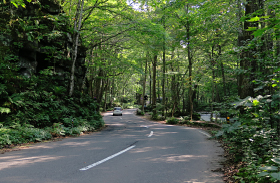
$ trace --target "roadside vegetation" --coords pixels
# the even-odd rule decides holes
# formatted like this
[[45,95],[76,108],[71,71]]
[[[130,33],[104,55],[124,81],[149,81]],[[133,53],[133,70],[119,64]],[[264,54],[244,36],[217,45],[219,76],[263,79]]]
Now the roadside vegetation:
[[[4,0],[0,5],[0,148],[30,142],[38,142],[60,136],[77,135],[102,128],[104,124],[100,112],[111,110],[117,106],[124,108],[138,108],[137,115],[149,114],[153,120],[165,121],[170,124],[192,125],[206,125],[214,136],[223,144],[227,159],[224,170],[226,182],[276,182],[280,180],[280,156],[279,152],[280,120],[280,59],[280,8],[278,0],[214,0],[210,1],[198,0],[155,1],[151,0],[101,0],[92,1],[76,0],[57,1],[51,0],[42,1]],[[210,114],[211,123],[199,123],[195,122],[203,111]],[[226,123],[216,120],[215,116],[230,117],[230,122]],[[212,122],[218,124],[220,128],[209,127]]]

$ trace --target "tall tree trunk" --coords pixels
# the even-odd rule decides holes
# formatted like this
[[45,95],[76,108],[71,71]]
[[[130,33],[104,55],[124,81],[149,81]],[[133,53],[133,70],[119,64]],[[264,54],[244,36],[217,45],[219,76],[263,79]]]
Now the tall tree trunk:
[[[249,72],[240,74],[239,82],[240,86],[240,90],[239,95],[242,99],[247,97],[248,96],[254,96],[253,84],[250,82],[253,80],[254,76],[257,66],[256,59],[255,61],[253,52],[256,50],[243,49],[241,53],[240,66],[241,69]],[[251,22],[245,21],[244,24],[243,35],[241,40],[244,47],[248,44],[248,41],[252,41],[253,39],[252,31],[245,31],[250,27],[259,27],[256,24]],[[245,16],[248,16],[258,10],[258,7],[257,0],[250,0],[252,1],[247,1],[245,4]]]
[[213,122],[213,114],[214,110],[213,105],[215,101],[215,88],[214,90],[215,86],[215,75],[214,66],[215,68],[214,62],[215,64],[214,57],[214,46],[212,46],[211,55],[210,62],[211,60],[212,72],[212,93],[211,91],[212,95],[211,108],[211,112],[210,121]]
[[152,94],[153,92],[152,98],[153,96],[152,100],[153,114],[153,116],[156,116],[156,96],[157,98],[156,93],[156,77],[157,71],[156,73],[157,59],[157,55],[155,55],[153,61],[153,83]]
[[103,108],[103,112],[108,111],[106,110],[107,106],[107,99],[108,91],[110,83],[109,82],[109,78],[107,78],[106,85],[104,88],[105,95]]
[[[158,80],[157,83],[157,92],[158,96],[157,97],[160,103],[160,80]],[[157,77],[158,79],[158,74],[160,73],[157,73]]]
[[[90,58],[89,58],[87,66],[85,75],[84,76],[82,87],[82,88],[83,93],[86,86],[86,81],[89,81],[90,80],[89,77],[90,71],[91,70],[89,66],[93,63],[93,48],[91,49],[89,55],[90,53]],[[93,77],[91,77],[90,78],[92,78],[93,81]],[[92,81],[91,81],[91,85],[92,85]],[[88,92],[90,92],[89,90]]]
[[114,107],[112,105],[114,101],[115,93],[115,71],[112,73],[114,74],[112,79],[112,83],[111,87],[112,85],[111,90],[111,97],[110,101],[111,103],[111,107]]
[[[172,107],[172,111],[171,116],[173,117],[175,112],[176,98],[176,79],[174,74],[171,78],[171,87],[172,101],[172,105],[173,103]],[[172,72],[174,71],[172,67]]]
[[145,73],[143,83],[143,89],[142,100],[143,98],[142,103],[142,111],[144,112],[145,101],[144,98],[146,90],[146,82],[147,72],[148,58],[149,54],[148,52],[146,56],[145,69]]
[[[191,37],[190,34],[190,22],[188,18],[186,26],[187,38],[187,51],[188,55],[189,69],[189,97],[190,113],[190,117],[192,121],[193,109],[193,102],[192,98],[193,93],[192,84],[192,59],[190,45],[191,45],[190,42]],[[188,15],[188,10],[189,6],[188,3],[185,7],[185,10]]]
[[[163,107],[162,116],[166,117],[165,116],[166,100],[165,93],[165,80],[166,64],[166,44],[165,46],[166,42],[165,44],[166,40],[165,36],[164,34],[163,43],[163,53],[162,57],[163,61],[163,66],[162,70],[163,68],[162,75],[162,103]],[[163,20],[164,22],[163,23],[164,29],[166,29],[165,20],[165,14]]]
[[[79,37],[79,32],[81,28],[82,18],[83,12],[84,0],[79,0],[76,14],[76,18],[74,24],[74,37],[73,42],[72,57],[72,63],[71,74],[70,83],[69,96],[72,96],[74,89],[75,71],[75,67],[77,56],[77,52]],[[78,23],[77,21],[78,19]]]
[[149,83],[150,89],[149,87],[150,91],[150,97],[149,101],[151,102],[149,102],[151,106],[152,104],[152,100],[153,96],[152,91],[152,70],[150,66],[150,63],[149,65],[149,74],[150,78]]
[[[100,68],[98,72],[97,78],[95,79],[94,86],[95,87],[94,90],[93,94],[94,92],[93,98],[96,99],[97,103],[100,104],[102,99],[102,95],[104,84],[104,83],[103,79],[102,79],[104,75],[104,71]],[[99,111],[99,107],[98,105],[98,109]]]
[[[228,95],[226,93],[226,84],[225,75],[223,62],[221,60],[220,67],[221,65],[221,69],[223,84],[224,96]],[[221,49],[221,45],[218,45],[219,51],[218,55],[219,53],[219,58],[221,55],[221,51],[222,53]]]
[[[237,11],[238,9],[237,18],[237,22],[239,22],[238,29],[238,38],[237,43],[238,47],[241,47],[242,45],[243,27],[243,23],[241,21],[242,16],[243,18],[242,10],[244,7],[242,5],[241,0],[237,0]],[[237,75],[237,83],[238,93],[240,97],[241,89],[241,83],[240,81],[241,75]],[[239,59],[237,59],[237,67],[241,66],[239,61],[241,58],[240,54],[238,55]],[[228,88],[229,94],[230,92],[230,85]]]

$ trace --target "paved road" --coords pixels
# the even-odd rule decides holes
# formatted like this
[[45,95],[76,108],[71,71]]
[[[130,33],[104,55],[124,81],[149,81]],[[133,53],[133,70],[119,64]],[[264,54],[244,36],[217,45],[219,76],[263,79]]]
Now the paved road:
[[112,116],[112,113],[105,113],[104,120],[109,126],[103,131],[75,138],[68,138],[61,141],[48,143],[40,143],[23,150],[10,152],[0,155],[0,183],[78,183],[82,182],[103,183],[222,183],[222,173],[211,171],[220,167],[222,151],[218,143],[213,140],[208,140],[207,134],[202,131],[190,128],[160,124],[148,121],[134,115],[134,110],[124,110],[123,116]]

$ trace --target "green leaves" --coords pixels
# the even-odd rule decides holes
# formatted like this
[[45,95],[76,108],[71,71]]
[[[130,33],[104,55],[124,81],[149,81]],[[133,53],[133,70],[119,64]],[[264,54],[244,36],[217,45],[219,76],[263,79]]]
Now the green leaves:
[[257,27],[249,27],[249,28],[245,30],[247,31],[253,31],[257,30]]
[[253,17],[249,20],[246,21],[251,22],[259,21],[261,19],[257,16],[255,17]]
[[275,158],[271,159],[271,160],[279,165],[280,165],[280,158]]
[[263,166],[265,167],[261,167],[260,170],[273,171],[277,171],[278,169],[278,167],[274,166]]
[[[269,176],[277,180],[280,180],[280,173],[279,169],[280,165],[280,158],[274,158],[270,160],[272,161],[278,165],[278,167],[276,166],[267,166],[261,167],[258,169],[265,171],[260,173],[257,175],[260,177],[266,176]],[[277,171],[279,172],[274,172]]]
[[276,180],[280,180],[280,172],[276,172],[278,173],[272,173],[270,174],[272,178],[275,178]]
[[0,107],[0,112],[1,114],[4,113],[8,114],[12,111],[8,108]]
[[[26,6],[24,2],[24,0],[11,0],[11,2],[17,9],[18,7],[19,6],[23,6],[21,7],[26,8]],[[26,1],[30,3],[32,1],[33,0],[28,0]],[[5,0],[4,3],[6,3]]]

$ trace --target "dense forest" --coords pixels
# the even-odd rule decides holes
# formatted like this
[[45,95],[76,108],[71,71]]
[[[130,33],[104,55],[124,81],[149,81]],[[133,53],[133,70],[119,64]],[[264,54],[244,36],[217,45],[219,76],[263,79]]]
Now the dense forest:
[[230,123],[216,122],[222,125],[221,131],[215,132],[215,137],[225,142],[238,171],[233,174],[236,182],[276,182],[280,180],[280,153],[279,149],[280,123],[280,83],[280,5],[279,0],[148,0],[95,0],[91,1],[79,0],[26,0],[2,0],[0,8],[0,144],[1,148],[17,144],[46,140],[56,136],[75,135],[100,129],[105,125],[100,112],[110,110],[115,106],[130,107],[139,107],[138,113],[150,112],[152,120],[163,120],[181,116],[191,121],[196,119],[202,111],[211,113],[211,117],[218,115],[231,118]]

